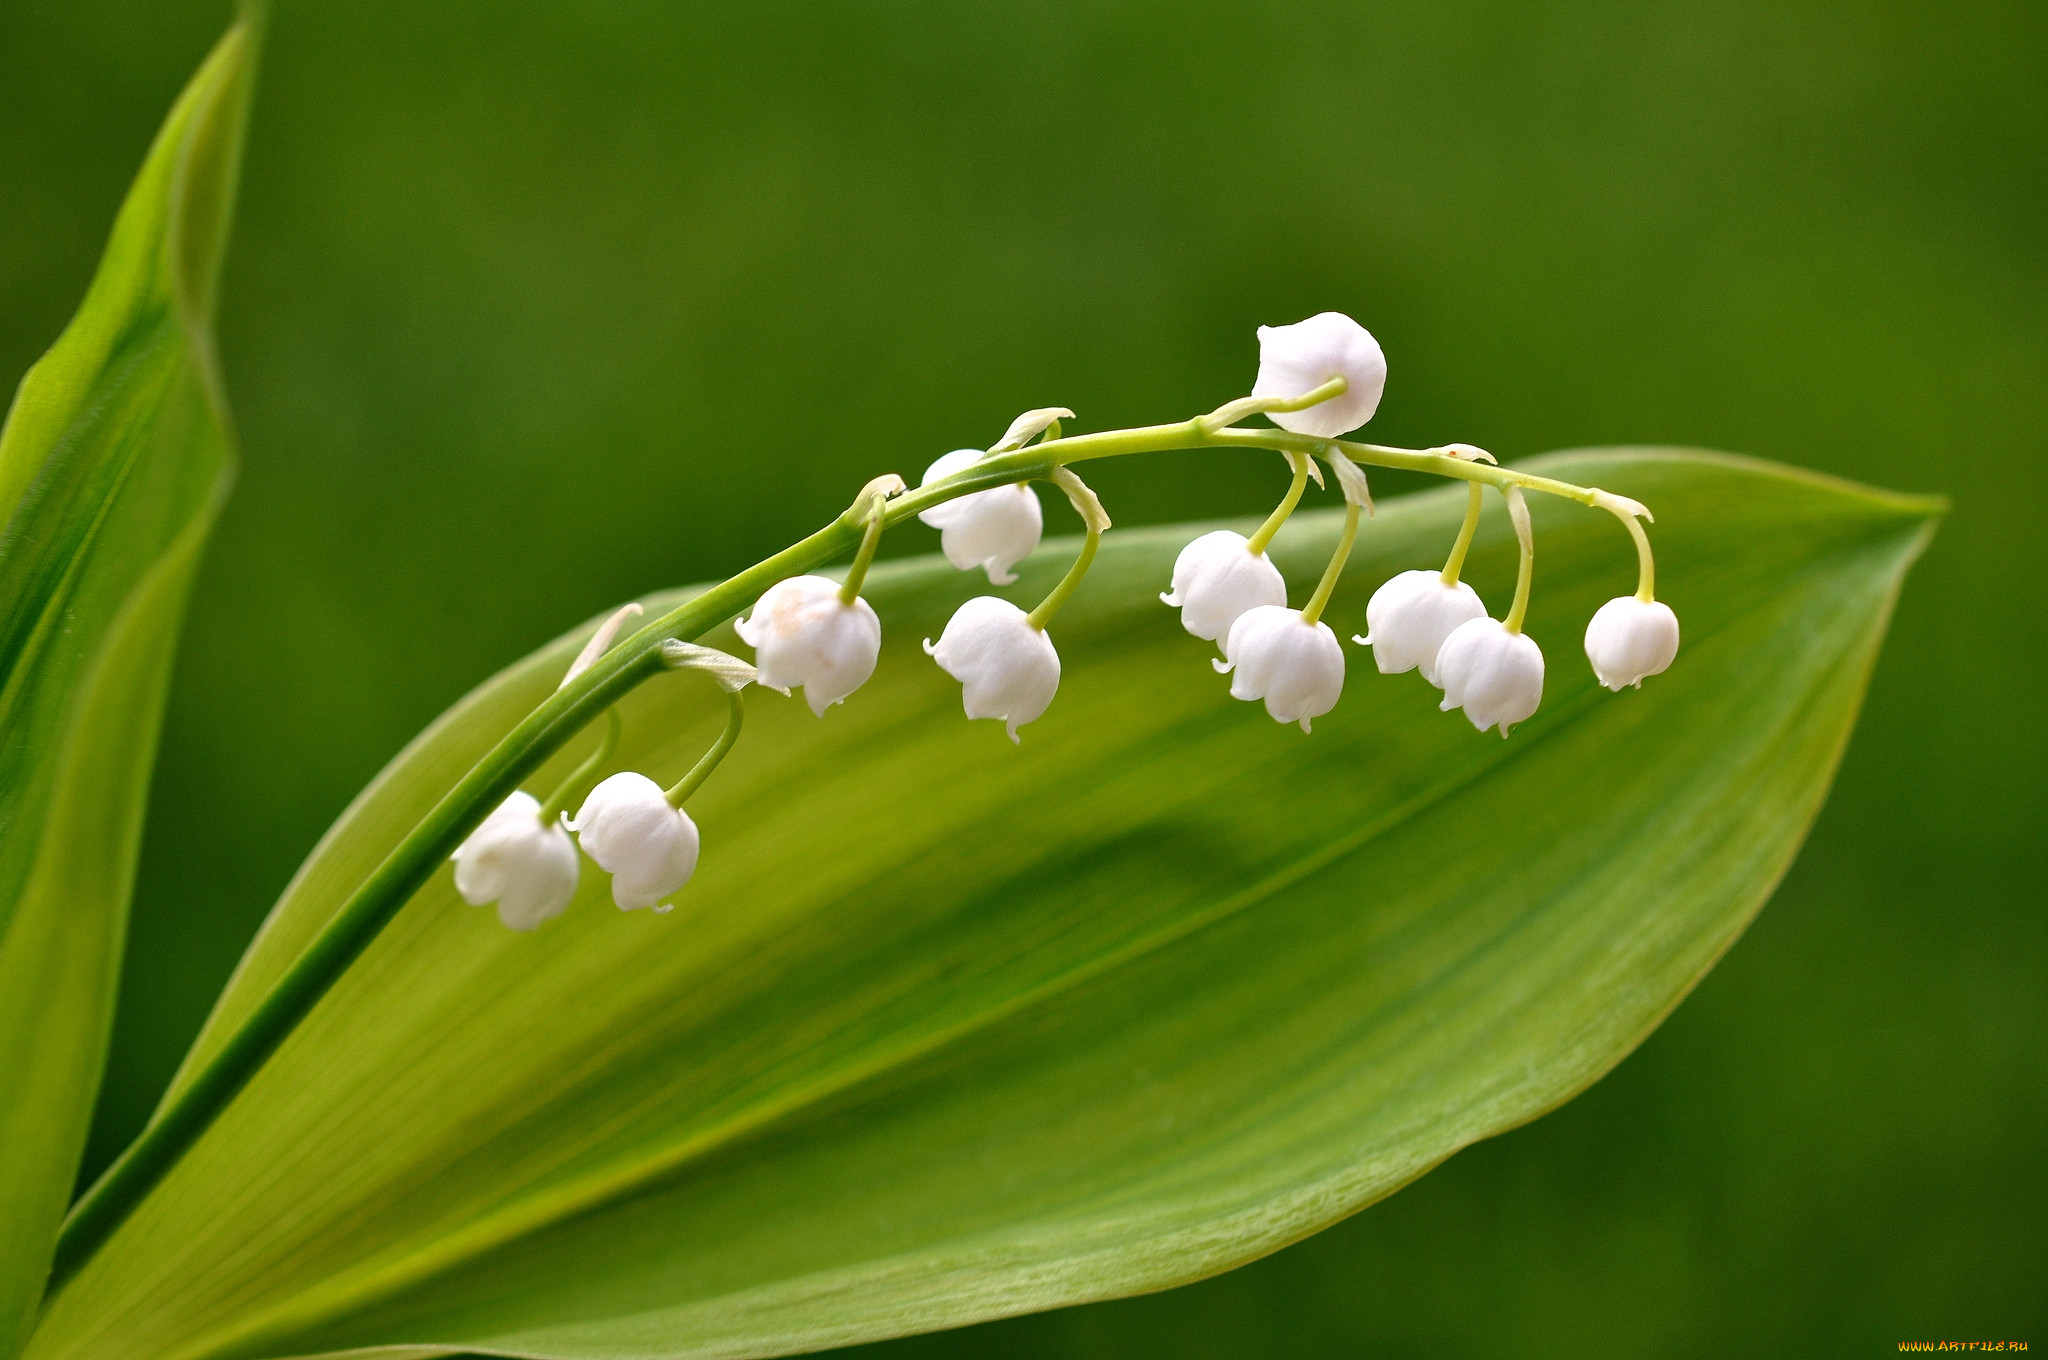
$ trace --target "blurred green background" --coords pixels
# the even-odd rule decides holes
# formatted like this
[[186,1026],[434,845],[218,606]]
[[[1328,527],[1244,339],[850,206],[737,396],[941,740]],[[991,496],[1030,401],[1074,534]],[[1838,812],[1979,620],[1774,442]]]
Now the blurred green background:
[[[1342,308],[1382,338],[1393,372],[1373,438],[1412,445],[1467,439],[1509,458],[1567,445],[1646,441],[1725,447],[1955,499],[1955,513],[1909,585],[1837,791],[1782,892],[1695,997],[1612,1076],[1559,1114],[1465,1153],[1387,1203],[1266,1261],[1190,1289],[883,1346],[898,1356],[1875,1355],[1903,1339],[2048,1339],[2048,890],[2043,890],[2048,638],[2033,600],[2048,567],[2048,9],[2037,3],[1390,3],[671,4],[645,0],[281,0],[260,90],[221,330],[247,464],[195,597],[156,784],[118,1030],[88,1171],[135,1131],[255,926],[317,834],[402,742],[483,675],[627,594],[725,573],[820,523],[870,475],[994,439],[1017,409],[1064,403],[1090,428],[1184,417],[1247,388],[1257,325]],[[0,366],[10,386],[76,306],[122,192],[171,98],[229,16],[222,0],[78,0],[0,6]],[[1282,468],[1226,458],[1104,468],[1097,484],[1121,524],[1252,511],[1278,493]]]

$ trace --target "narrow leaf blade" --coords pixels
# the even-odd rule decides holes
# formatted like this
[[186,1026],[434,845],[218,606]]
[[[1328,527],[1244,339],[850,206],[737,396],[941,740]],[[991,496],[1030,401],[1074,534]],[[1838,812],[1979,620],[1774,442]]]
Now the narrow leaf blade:
[[251,64],[247,32],[239,26],[223,39],[171,111],[120,214],[99,271],[73,324],[24,379],[0,440],[0,820],[0,1139],[0,1354],[12,1354],[25,1338],[43,1290],[56,1231],[77,1169],[105,1057],[143,812],[173,648],[190,578],[233,469],[207,330],[235,182]]
[[[1570,506],[1536,505],[1540,576],[1530,623],[1551,664],[1546,705],[1508,743],[1441,712],[1417,676],[1379,677],[1355,648],[1344,701],[1307,737],[1237,703],[1156,595],[1193,528],[1116,532],[1053,631],[1066,665],[1061,697],[1018,747],[960,716],[958,690],[915,649],[975,587],[930,559],[894,565],[869,578],[888,641],[875,680],[821,723],[799,702],[760,698],[739,751],[691,807],[706,835],[700,874],[668,918],[615,913],[593,868],[568,915],[531,937],[502,931],[438,880],[418,896],[50,1308],[34,1356],[259,1356],[395,1345],[562,1357],[779,1354],[1170,1286],[1254,1259],[1384,1196],[1458,1150],[1570,1099],[1640,1042],[1741,932],[1796,852],[1845,744],[1901,578],[1931,529],[1931,506],[1738,459],[1623,450],[1543,459],[1543,471],[1637,496],[1657,509],[1661,585],[1688,629],[1678,665],[1637,692],[1599,691],[1577,648],[1592,609],[1634,586],[1634,556],[1610,516]],[[417,744],[345,817],[281,903],[215,1017],[233,1017],[439,788],[552,685],[581,633],[499,676]],[[1348,635],[1380,579],[1440,557],[1463,509],[1457,491],[1382,504],[1326,618]],[[661,776],[685,768],[720,723],[716,689],[677,675],[633,696],[620,764]],[[1298,518],[1274,550],[1299,595],[1337,532],[1328,514]],[[1484,525],[1467,573],[1498,607],[1513,577],[1512,535],[1497,512]],[[1048,544],[1015,590],[1028,600],[1067,566],[1073,543]],[[576,742],[532,786],[579,758]]]

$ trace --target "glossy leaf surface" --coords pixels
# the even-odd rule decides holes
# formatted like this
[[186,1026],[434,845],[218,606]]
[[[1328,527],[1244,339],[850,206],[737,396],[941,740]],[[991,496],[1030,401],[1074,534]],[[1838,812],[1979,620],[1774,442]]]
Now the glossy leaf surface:
[[[570,913],[531,936],[507,932],[436,877],[56,1300],[30,1352],[42,1356],[260,1356],[392,1345],[553,1356],[772,1355],[1168,1286],[1271,1252],[1385,1195],[1464,1146],[1569,1100],[1636,1045],[1740,933],[1796,852],[1846,742],[1900,579],[1928,535],[1935,507],[1744,460],[1627,449],[1541,459],[1543,472],[1644,499],[1658,511],[1659,585],[1687,630],[1677,666],[1636,692],[1599,691],[1578,647],[1592,609],[1635,585],[1629,542],[1606,514],[1539,502],[1537,590],[1529,627],[1550,660],[1545,705],[1508,743],[1441,712],[1417,676],[1380,677],[1353,647],[1345,699],[1307,736],[1237,702],[1157,596],[1193,527],[1111,532],[1091,578],[1051,629],[1066,670],[1059,699],[1017,746],[959,714],[959,690],[916,649],[977,586],[932,558],[894,564],[869,579],[886,638],[876,679],[820,722],[800,702],[758,694],[739,751],[690,806],[705,834],[702,867],[670,916],[620,915],[592,865]],[[401,756],[336,827],[280,903],[199,1043],[205,1053],[415,817],[557,679],[582,630],[488,683]],[[1464,504],[1457,489],[1381,505],[1326,617],[1343,637],[1360,630],[1369,591],[1393,571],[1441,560]],[[630,700],[620,765],[671,780],[713,739],[724,701],[700,676],[653,682]],[[1300,516],[1274,550],[1301,599],[1335,536],[1334,515]],[[1512,582],[1512,542],[1496,506],[1467,573],[1498,612]],[[1029,602],[1067,566],[1073,542],[1048,544],[1007,593]],[[535,789],[579,759],[594,733],[558,755]]]
[[11,1355],[33,1317],[85,1137],[104,1061],[150,770],[186,591],[234,463],[209,338],[215,286],[233,198],[252,60],[247,32],[239,26],[224,38],[172,110],[125,204],[79,315],[23,381],[0,440],[0,922],[0,1352]]

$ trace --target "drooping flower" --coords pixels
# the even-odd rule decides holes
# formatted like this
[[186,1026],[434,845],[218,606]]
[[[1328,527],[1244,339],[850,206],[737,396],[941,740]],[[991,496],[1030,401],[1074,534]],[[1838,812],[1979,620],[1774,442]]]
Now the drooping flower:
[[923,644],[925,651],[963,687],[963,707],[969,719],[1004,719],[1011,740],[1019,741],[1017,728],[1042,716],[1056,694],[1060,677],[1060,660],[1048,635],[1030,624],[1026,612],[1008,601],[983,595],[966,601],[949,620],[936,645],[928,637]]
[[1300,398],[1339,375],[1347,380],[1346,392],[1301,411],[1271,413],[1270,419],[1286,430],[1322,438],[1335,438],[1370,421],[1382,397],[1387,371],[1384,352],[1371,334],[1347,315],[1326,311],[1294,325],[1259,328],[1260,366],[1251,394],[1256,397]]
[[590,792],[570,826],[586,854],[613,876],[612,895],[621,911],[652,907],[687,884],[698,862],[701,836],[689,815],[669,804],[661,787],[640,773],[620,772],[605,779]]
[[[921,521],[942,531],[941,548],[950,563],[960,571],[982,566],[992,584],[1007,585],[1016,579],[1010,568],[1037,549],[1043,530],[1042,508],[1036,495],[1027,484],[1014,484],[965,495],[918,513]],[[966,469],[985,456],[980,450],[962,449],[943,455],[927,469],[920,483],[925,486]]]
[[815,715],[843,699],[870,678],[877,664],[881,634],[879,619],[870,605],[858,596],[850,603],[841,601],[839,584],[823,577],[808,575],[786,579],[769,588],[757,602],[750,616],[734,623],[739,637],[757,650],[758,684],[784,690],[800,686]]
[[1466,622],[1486,617],[1485,607],[1479,596],[1463,581],[1446,586],[1439,570],[1410,570],[1390,578],[1373,595],[1367,606],[1368,634],[1352,640],[1373,647],[1375,661],[1381,674],[1399,674],[1417,668],[1426,681],[1441,688],[1438,663],[1440,648],[1451,632]]
[[1681,638],[1675,613],[1665,604],[1627,596],[1610,600],[1595,613],[1587,628],[1584,649],[1601,684],[1616,692],[1628,685],[1640,686],[1642,679],[1663,672],[1674,660]]
[[1270,715],[1281,723],[1299,722],[1304,732],[1311,731],[1311,720],[1333,709],[1341,693],[1345,670],[1342,648],[1328,624],[1307,622],[1299,611],[1281,605],[1265,605],[1248,610],[1235,621],[1224,644],[1225,659],[1213,663],[1220,673],[1234,672],[1230,694],[1241,700],[1263,700]]
[[515,791],[453,853],[455,886],[464,900],[474,907],[496,902],[499,920],[510,929],[529,931],[567,909],[578,882],[579,868],[574,845],[561,827],[540,820],[541,803],[527,792]]
[[1197,537],[1180,551],[1173,569],[1171,590],[1160,597],[1165,604],[1182,610],[1182,624],[1191,635],[1208,640],[1226,639],[1233,624],[1245,611],[1265,605],[1284,605],[1287,596],[1283,577],[1264,552],[1252,553],[1247,538],[1233,531],[1218,530]]
[[1524,633],[1509,631],[1503,622],[1483,617],[1459,625],[1445,640],[1437,656],[1438,681],[1445,692],[1440,707],[1444,712],[1462,707],[1475,728],[1481,731],[1497,726],[1504,739],[1514,725],[1533,715],[1541,701],[1545,663],[1538,645]]

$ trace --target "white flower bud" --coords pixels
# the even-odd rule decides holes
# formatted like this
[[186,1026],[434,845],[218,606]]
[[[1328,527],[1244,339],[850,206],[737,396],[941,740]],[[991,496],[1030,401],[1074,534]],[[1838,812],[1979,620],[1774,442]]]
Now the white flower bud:
[[1239,616],[1258,606],[1286,604],[1286,587],[1280,572],[1264,553],[1253,554],[1244,535],[1221,529],[1196,538],[1180,551],[1173,568],[1171,592],[1159,596],[1165,604],[1181,609],[1183,626],[1195,637],[1210,640],[1224,639]]
[[1545,666],[1539,646],[1525,634],[1509,632],[1502,622],[1483,617],[1459,625],[1445,640],[1437,656],[1438,680],[1445,693],[1440,707],[1444,712],[1462,707],[1477,730],[1483,731],[1496,725],[1504,739],[1514,725],[1532,715],[1540,704]]
[[1281,723],[1299,722],[1304,732],[1311,731],[1311,720],[1333,709],[1342,691],[1345,665],[1341,646],[1327,624],[1305,622],[1300,612],[1281,605],[1265,605],[1248,610],[1237,619],[1226,638],[1224,660],[1212,663],[1220,673],[1235,671],[1230,694],[1241,700],[1264,699],[1269,714]]
[[1454,629],[1469,621],[1486,617],[1486,608],[1469,584],[1445,585],[1438,570],[1411,570],[1392,577],[1375,592],[1367,606],[1368,635],[1352,640],[1372,647],[1378,668],[1382,674],[1396,674],[1419,668],[1424,679],[1441,688],[1437,660],[1442,644]]
[[579,868],[574,846],[561,827],[540,821],[540,802],[531,795],[520,790],[510,795],[453,853],[455,886],[464,900],[474,907],[497,902],[499,920],[510,929],[528,931],[566,910],[577,886]]
[[858,597],[850,604],[841,601],[839,584],[823,577],[808,575],[786,579],[769,588],[756,603],[750,617],[735,621],[735,631],[757,652],[758,684],[783,690],[801,686],[815,715],[843,699],[870,678],[877,663],[881,634],[879,620],[869,603]]
[[1640,686],[1642,679],[1665,671],[1674,659],[1680,642],[1679,625],[1674,612],[1662,602],[1645,602],[1631,595],[1607,601],[1594,615],[1585,634],[1585,649],[1597,678],[1605,687],[1617,692],[1626,685]]
[[1382,349],[1372,335],[1349,317],[1337,312],[1324,312],[1292,326],[1259,327],[1260,365],[1252,396],[1297,398],[1340,376],[1346,379],[1348,389],[1341,395],[1300,411],[1272,413],[1269,418],[1283,429],[1322,438],[1335,438],[1370,421],[1380,402],[1388,369]]
[[[941,550],[956,569],[984,568],[991,584],[1008,585],[1016,579],[1010,568],[1037,549],[1043,529],[1042,509],[1036,494],[1024,483],[968,494],[919,513],[922,522],[942,531]],[[985,456],[980,450],[962,449],[943,455],[926,470],[920,485],[927,485],[965,470]]]
[[604,779],[591,791],[571,825],[585,853],[613,876],[612,895],[621,911],[652,907],[687,884],[699,860],[700,832],[687,814],[669,805],[662,788],[643,775],[624,771]]
[[1004,719],[1012,742],[1019,741],[1017,729],[1043,715],[1057,692],[1061,662],[1047,633],[1031,627],[1024,611],[1006,600],[984,596],[968,600],[952,616],[935,645],[928,637],[922,646],[947,673],[963,684],[963,707],[969,719]]

